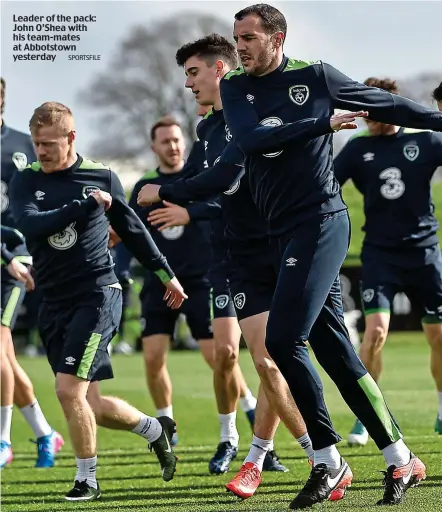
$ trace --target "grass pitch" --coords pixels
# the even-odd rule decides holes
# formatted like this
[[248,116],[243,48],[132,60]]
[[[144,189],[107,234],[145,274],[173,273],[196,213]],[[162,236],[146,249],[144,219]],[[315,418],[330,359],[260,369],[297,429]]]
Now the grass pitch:
[[[100,429],[98,478],[102,491],[102,500],[88,504],[74,504],[63,501],[63,495],[71,486],[75,472],[73,459],[61,410],[55,398],[52,375],[45,359],[20,359],[33,381],[37,396],[51,424],[65,436],[66,443],[53,469],[33,469],[36,448],[28,441],[31,432],[18,410],[14,410],[12,443],[15,457],[11,466],[2,471],[2,512],[51,512],[80,510],[103,511],[213,512],[230,511],[285,511],[310,472],[303,452],[282,426],[278,430],[275,445],[280,458],[291,469],[287,474],[265,473],[263,482],[254,497],[242,502],[227,494],[224,486],[239,468],[247,452],[251,434],[245,415],[239,410],[240,452],[230,472],[217,478],[208,474],[208,462],[216,447],[219,431],[210,373],[198,352],[175,352],[170,354],[169,365],[174,385],[174,409],[179,431],[179,444],[176,451],[180,459],[175,479],[167,484],[162,481],[155,455],[148,452],[146,443],[136,435]],[[385,349],[385,370],[381,385],[389,404],[400,424],[410,447],[427,465],[428,478],[419,488],[409,490],[403,505],[395,507],[395,511],[434,512],[442,510],[442,437],[432,432],[437,409],[437,397],[429,370],[429,352],[422,333],[402,333],[391,336]],[[354,471],[354,484],[341,502],[318,505],[315,510],[332,511],[382,511],[375,504],[382,494],[380,471],[384,469],[383,459],[372,442],[360,449],[349,449],[344,440],[338,447]],[[147,413],[155,413],[146,389],[141,356],[113,357],[116,379],[103,384],[103,392],[123,397]],[[352,425],[353,416],[330,381],[324,377],[326,398],[335,425],[344,439]],[[242,350],[240,360],[250,387],[256,392],[258,380],[247,352]]]

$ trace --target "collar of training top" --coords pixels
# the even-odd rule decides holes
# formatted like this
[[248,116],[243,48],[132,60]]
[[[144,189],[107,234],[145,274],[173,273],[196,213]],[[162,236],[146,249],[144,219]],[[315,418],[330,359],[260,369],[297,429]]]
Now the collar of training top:
[[276,68],[276,69],[269,73],[265,75],[262,76],[246,75],[254,79],[260,80],[261,81],[266,80],[270,80],[274,79],[275,76],[284,71],[289,61],[289,59],[284,53],[283,56],[281,64]]

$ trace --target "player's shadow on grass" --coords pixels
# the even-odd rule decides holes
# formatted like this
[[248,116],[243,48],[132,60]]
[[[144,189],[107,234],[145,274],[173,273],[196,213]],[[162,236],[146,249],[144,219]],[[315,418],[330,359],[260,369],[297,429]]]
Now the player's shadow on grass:
[[[162,486],[143,487],[134,489],[134,491],[155,492],[161,491],[162,492],[166,489],[173,491],[189,491],[189,492],[208,489],[219,489],[218,484],[222,487],[225,482],[223,482],[214,477],[212,482],[185,485],[165,484]],[[274,482],[264,482],[259,486],[260,492],[266,492],[267,489],[278,487],[296,486],[300,487],[304,482],[304,480],[292,480],[283,482],[276,481]],[[59,491],[42,492],[37,491],[6,493],[3,490],[3,497],[10,498],[17,497],[33,497],[59,495]],[[381,482],[381,478],[367,478],[362,481],[356,481],[351,488],[354,489],[362,489],[378,488],[375,486],[365,486],[362,484],[366,484]],[[431,487],[436,487],[442,484],[442,475],[429,475],[420,486]],[[42,480],[38,482],[32,481],[33,484],[37,483],[42,484],[69,484],[70,480]],[[140,476],[131,476],[129,477],[121,477],[117,480],[140,480]],[[115,481],[115,478],[101,477],[100,482],[108,480]],[[106,493],[118,492],[116,488],[109,490],[102,490]],[[23,480],[14,482],[8,482],[8,485],[15,484],[22,484]],[[149,478],[155,478],[159,475],[149,476]],[[205,473],[196,476],[208,476]],[[180,475],[187,478],[190,475]],[[125,492],[123,486],[121,492]],[[179,478],[178,474],[175,478]]]
[[[138,466],[139,467],[149,465],[157,466],[160,464],[154,455],[150,455],[148,452],[145,454],[146,460],[139,460],[135,462],[130,460],[120,460],[119,458],[107,459],[103,465],[115,464],[115,466],[122,467],[129,466],[134,467]],[[178,465],[196,464],[208,464],[208,459],[191,458],[187,459],[183,459],[179,458]],[[55,467],[58,469],[64,469],[68,468],[72,469],[72,456],[68,459],[62,460],[58,460]],[[30,469],[29,463],[22,463],[18,462],[14,463],[14,468],[21,469]],[[103,457],[99,457],[100,462],[103,462]]]
[[[176,488],[170,487],[170,493],[163,496],[164,504],[155,503],[155,508],[176,507],[191,505],[188,501],[179,501],[180,498],[194,499],[197,495],[195,495],[194,491],[205,489],[210,487],[214,491],[213,495],[203,497],[206,505],[221,504],[232,505],[239,502],[233,496],[226,499],[219,499],[224,495],[223,488],[214,487],[210,484],[205,484],[197,487],[192,486],[191,488],[185,487]],[[16,505],[21,505],[34,502],[39,498],[43,499],[45,503],[60,503],[62,498],[60,492],[51,492],[49,493],[39,492],[30,493],[14,494],[18,499],[9,499],[11,495],[3,495],[3,506]],[[146,506],[153,505],[148,502],[156,502],[158,498],[158,492],[164,492],[165,487],[154,487],[150,488],[131,490],[130,501],[147,501]],[[113,489],[108,491],[104,490],[102,501],[109,502],[105,509],[126,509],[133,508],[135,505],[118,505],[112,506],[111,502],[128,501],[127,490],[121,489],[122,495],[113,495],[117,490]],[[269,485],[260,487],[260,494],[266,495],[289,493],[293,490],[272,489],[268,487],[276,487],[277,481]],[[356,491],[377,490],[382,490],[382,486],[379,481],[379,485],[360,485],[354,484],[347,492],[352,493]],[[441,477],[429,477],[424,485],[426,488],[433,487],[440,487]],[[300,490],[302,482],[298,481],[292,484],[294,493]],[[354,507],[354,504],[346,504],[344,501],[339,507],[347,508]],[[287,483],[280,482],[281,486],[287,487]],[[22,497],[29,497],[33,499],[28,501]],[[188,492],[174,492],[180,489]],[[27,512],[32,512],[29,508]]]
[[[114,453],[107,453],[104,451],[99,454],[100,459],[117,458],[130,458],[143,457],[150,454],[147,446],[145,450],[130,450],[122,452]],[[18,456],[14,453],[14,467],[17,461],[35,461],[35,454],[29,453],[17,454]],[[74,457],[73,453],[66,452],[68,453],[60,453],[56,455],[56,460],[61,460],[68,459],[72,461],[73,457]]]

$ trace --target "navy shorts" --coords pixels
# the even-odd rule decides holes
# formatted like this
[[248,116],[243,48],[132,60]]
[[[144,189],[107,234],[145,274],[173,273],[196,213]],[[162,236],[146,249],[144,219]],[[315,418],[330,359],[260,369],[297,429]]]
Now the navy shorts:
[[121,289],[111,286],[104,286],[75,299],[54,303],[42,302],[38,318],[40,335],[54,374],[61,373],[73,375],[89,381],[97,381],[114,378],[107,347],[118,330],[122,311],[122,294]]
[[211,266],[208,273],[208,277],[211,287],[211,313],[212,319],[236,317],[235,309],[232,301],[226,264],[227,250],[227,244],[224,235],[225,225],[222,219],[216,219],[211,222],[210,246],[211,248]]
[[189,279],[181,278],[180,281],[189,298],[184,301],[181,307],[177,310],[172,310],[163,299],[166,289],[159,279],[151,280],[143,289],[140,295],[142,306],[142,311],[141,320],[143,337],[159,334],[173,335],[177,319],[180,313],[184,314],[193,337],[197,340],[208,339],[212,339],[213,335],[211,323],[211,302],[210,284],[207,278],[203,277]]
[[11,277],[6,268],[2,267],[1,270],[1,326],[9,327],[12,331],[14,327],[26,294],[25,285]]
[[265,246],[257,248],[253,255],[248,254],[243,256],[234,254],[229,256],[228,263],[229,280],[231,293],[238,321],[270,310],[277,279],[273,261],[273,252],[267,243]]
[[394,297],[399,292],[405,292],[420,308],[423,323],[442,323],[442,257],[439,244],[427,247],[418,247],[406,249],[388,249],[367,245],[363,247],[361,258],[362,262],[361,291],[365,315],[377,312],[390,312]]
[[212,319],[223,318],[236,317],[235,310],[231,296],[229,279],[228,276],[226,261],[224,260],[219,262],[210,269],[208,276],[211,288],[211,315]]

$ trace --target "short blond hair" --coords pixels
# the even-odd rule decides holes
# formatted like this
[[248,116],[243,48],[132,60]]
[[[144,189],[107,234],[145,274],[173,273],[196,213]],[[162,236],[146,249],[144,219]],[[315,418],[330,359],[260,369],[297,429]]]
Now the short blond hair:
[[71,110],[66,106],[57,102],[45,102],[37,108],[34,111],[29,123],[30,132],[37,130],[43,126],[56,126],[58,127],[67,134],[74,129],[74,118]]

